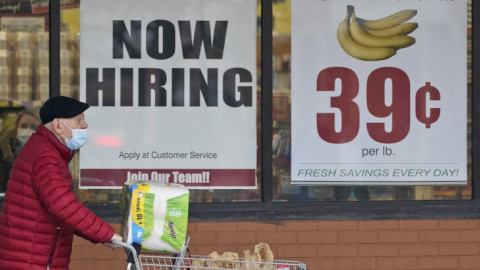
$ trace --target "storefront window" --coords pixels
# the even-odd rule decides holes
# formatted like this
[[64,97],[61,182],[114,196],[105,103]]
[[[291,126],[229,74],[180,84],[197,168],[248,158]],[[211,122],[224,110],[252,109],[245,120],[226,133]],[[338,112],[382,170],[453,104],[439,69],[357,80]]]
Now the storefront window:
[[[63,5],[61,11],[62,27],[61,40],[62,38],[60,55],[61,63],[61,85],[60,90],[62,95],[71,95],[79,99],[79,54],[80,24],[79,3],[76,4],[72,3],[68,5]],[[260,156],[261,148],[259,144],[257,148],[257,187],[254,189],[190,189],[190,202],[261,202],[261,181]],[[104,203],[118,203],[122,195],[121,189],[81,189],[78,184],[79,174],[79,155],[77,155],[71,163],[71,170],[74,177],[75,185],[75,192],[78,198],[81,202],[89,204]],[[257,102],[257,140],[260,144],[261,125],[260,110],[260,102]],[[261,86],[260,83],[260,54],[257,58],[258,62],[257,64],[258,72],[257,76],[258,82],[258,88],[257,101],[260,101]],[[260,27],[257,27],[257,49],[260,45]],[[260,19],[260,1],[258,1],[258,13]]]
[[30,2],[20,1],[1,1],[0,7],[0,119],[0,202],[3,197],[8,179],[8,175],[14,160],[26,141],[41,122],[38,115],[38,109],[42,103],[49,95],[49,43],[48,20],[48,6],[32,6]]
[[294,185],[290,184],[291,124],[291,92],[290,69],[291,55],[290,10],[292,1],[288,0],[274,1],[273,6],[274,27],[273,32],[273,149],[273,169],[272,174],[274,185],[274,200],[279,202],[284,201],[370,201],[411,200],[470,200],[472,196],[471,151],[471,49],[471,1],[468,1],[468,112],[468,159],[468,184],[464,186],[448,186],[444,185],[426,186],[350,186],[346,185],[338,186],[306,186]]
[[[38,110],[42,103],[49,95],[49,55],[48,46],[49,42],[48,27],[48,5],[42,8],[19,1],[8,1],[2,5],[9,11],[8,7],[21,2],[21,9],[0,14],[2,20],[0,38],[0,90],[4,130],[9,126],[14,127],[13,123],[18,113],[26,106]],[[60,94],[68,97],[80,98],[79,88],[80,64],[80,1],[60,1],[60,17],[61,21],[60,34]],[[261,179],[261,174],[257,173],[257,189],[209,189],[191,190],[190,202],[211,202],[260,201]],[[69,164],[74,180],[74,190],[79,200],[84,203],[89,204],[118,203],[122,197],[121,189],[85,189],[79,188],[79,163],[80,151]],[[9,163],[2,171],[5,175],[0,186],[0,192],[2,198],[11,165],[11,154],[3,158],[3,163]],[[260,104],[258,104],[258,139],[260,135],[261,129],[260,118]],[[259,145],[258,154],[262,150]],[[257,78],[260,80],[260,70]],[[260,99],[260,89],[257,97]],[[258,6],[260,10],[260,0]],[[88,123],[88,113],[86,117]],[[258,159],[260,164],[260,155]]]
[[[292,185],[290,181],[291,132],[291,42],[290,19],[291,0],[273,1],[273,60],[272,141],[272,171],[264,174],[261,167],[262,155],[261,135],[262,131],[261,98],[262,89],[261,78],[261,31],[257,30],[257,76],[258,82],[257,111],[257,189],[192,189],[190,201],[195,203],[210,202],[262,202],[262,181],[270,181],[273,189],[273,201],[278,202],[328,201],[451,200],[472,200],[471,147],[471,34],[471,0],[469,1],[468,22],[468,113],[468,184],[464,186],[312,186]],[[0,5],[0,72],[0,136],[1,165],[0,172],[0,202],[1,202],[11,164],[27,133],[26,129],[33,129],[39,124],[38,109],[49,96],[49,58],[48,7],[39,6],[35,8],[29,1],[3,1]],[[80,1],[61,1],[60,64],[60,94],[79,98],[80,32]],[[75,182],[75,193],[81,202],[91,204],[118,203],[121,198],[121,189],[79,189],[79,154],[71,163],[71,169]],[[261,1],[257,0],[259,29],[260,29],[261,13]],[[267,179],[262,179],[262,175],[272,176]]]

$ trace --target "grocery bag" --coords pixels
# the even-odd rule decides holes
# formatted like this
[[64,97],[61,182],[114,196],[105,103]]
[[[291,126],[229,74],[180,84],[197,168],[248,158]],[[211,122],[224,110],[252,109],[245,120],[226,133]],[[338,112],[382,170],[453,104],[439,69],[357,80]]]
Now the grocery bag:
[[169,184],[146,181],[127,181],[123,187],[123,197],[120,205],[122,212],[122,231],[125,242],[129,244],[138,243],[143,249],[173,253],[179,253],[185,243],[187,230],[188,220],[189,190],[182,185],[174,184]]

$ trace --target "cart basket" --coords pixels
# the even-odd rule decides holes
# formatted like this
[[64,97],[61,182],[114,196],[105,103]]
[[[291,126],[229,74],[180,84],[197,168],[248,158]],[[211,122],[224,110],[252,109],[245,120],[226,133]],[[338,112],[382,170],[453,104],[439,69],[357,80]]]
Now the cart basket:
[[207,270],[226,270],[230,269],[247,270],[307,270],[306,264],[298,261],[286,260],[273,260],[273,262],[260,262],[246,261],[241,258],[237,260],[228,260],[212,259],[207,256],[201,255],[192,255],[188,254],[187,249],[189,238],[187,238],[184,246],[179,254],[173,254],[167,253],[142,251],[141,255],[132,245],[117,241],[113,241],[113,243],[123,247],[126,252],[128,257],[133,258],[133,262],[130,262],[127,267],[128,270]]

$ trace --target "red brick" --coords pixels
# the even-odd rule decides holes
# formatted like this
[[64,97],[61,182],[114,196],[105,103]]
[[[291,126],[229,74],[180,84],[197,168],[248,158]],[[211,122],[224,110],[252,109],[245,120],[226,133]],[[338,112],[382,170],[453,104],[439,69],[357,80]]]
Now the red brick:
[[338,242],[341,243],[377,243],[378,241],[378,236],[377,232],[373,231],[339,231],[338,234]]
[[212,252],[217,250],[218,249],[217,246],[209,245],[200,245],[202,246],[197,246],[189,248],[191,254],[194,255],[200,255],[204,256],[209,254]]
[[438,245],[436,244],[400,244],[402,245],[398,245],[399,249],[399,255],[402,256],[427,256],[438,255]]
[[[94,268],[93,267],[93,261],[83,260],[71,260],[70,264],[69,265],[69,270],[79,270],[92,269],[96,269]],[[123,269],[126,269],[126,265],[125,268]]]
[[316,221],[291,221],[287,222],[284,222],[276,228],[280,231],[301,231],[299,232],[308,231],[313,231],[318,230],[318,222]]
[[314,245],[282,245],[278,247],[278,257],[285,258],[291,258],[310,257],[314,257],[317,255],[316,246]]
[[[114,270],[123,269],[127,269],[127,263],[123,261],[112,261],[104,260],[101,260],[97,261],[93,261],[92,264],[92,268],[89,269]],[[86,269],[88,268],[84,268],[82,269]]]
[[237,229],[237,223],[233,222],[197,222],[196,225],[196,230],[199,231],[205,232],[209,232],[214,231],[212,232],[223,231],[236,231]]
[[439,230],[435,230],[433,231],[424,231],[420,232],[420,241],[423,242],[437,243],[446,242],[457,242],[459,239],[459,233],[458,231],[450,230],[445,230],[441,231]]
[[458,229],[456,230],[463,229],[478,229],[479,227],[479,221],[477,220],[440,220],[439,223],[439,228],[442,229]]
[[317,256],[320,257],[352,257],[357,256],[357,248],[355,245],[345,244],[326,244],[328,245],[323,245],[317,246]]
[[458,261],[457,257],[449,257],[443,256],[441,257],[420,257],[419,260],[419,269],[439,270],[442,269],[457,270],[458,268]]
[[359,256],[367,257],[386,256],[397,256],[398,254],[398,247],[395,245],[388,245],[381,244],[377,245],[359,245],[358,248],[358,252]]
[[75,270],[96,269],[103,269],[101,270],[108,269],[106,270],[115,269],[125,269],[127,268],[127,264],[126,262],[116,261],[108,261],[110,260],[103,261],[99,261],[96,260],[92,261],[71,261],[69,267],[70,270]]
[[187,226],[188,226],[187,228],[187,232],[193,232],[197,231],[197,222],[189,222]]
[[273,232],[263,232],[258,234],[256,240],[257,238],[257,242],[265,242],[271,245],[272,244],[296,244],[298,239],[297,234],[296,232],[290,232],[284,231],[280,232],[277,231]]
[[336,269],[339,270],[365,270],[376,269],[376,260],[373,258],[357,257],[353,257],[355,258],[338,258],[336,264]]
[[124,249],[123,248],[119,248],[114,250],[114,255],[115,259],[127,260],[125,259],[127,259],[127,255]]
[[308,269],[317,270],[333,270],[337,269],[336,266],[336,259],[334,258],[307,258],[309,259],[304,259],[300,262],[307,264],[306,265]]
[[[195,255],[207,255],[213,251],[222,252],[227,251],[236,252],[242,257],[243,251],[247,249],[253,252],[256,243],[268,242],[276,259],[287,259],[305,262],[310,270],[335,270],[376,269],[407,270],[411,269],[424,270],[480,270],[480,220],[472,219],[469,220],[379,220],[357,221],[296,221],[274,222],[193,222],[189,224],[188,234],[191,238],[190,249]],[[96,245],[85,239],[75,237],[70,270],[91,269],[126,269],[126,255],[122,248],[112,252],[100,244]],[[121,225],[113,222],[112,227],[118,229]]]
[[[238,248],[240,254],[241,252],[243,256],[243,251],[248,250],[253,254],[254,250],[256,244],[243,244],[239,245],[236,245]],[[275,246],[269,244],[269,245],[273,252],[275,249],[274,255],[276,254],[277,250]]]
[[216,242],[220,244],[252,244],[254,245],[258,243],[257,238],[257,234],[253,232],[217,232]]
[[479,269],[480,263],[480,256],[460,256],[459,259],[459,268],[457,269]]
[[73,242],[73,246],[91,246],[92,244],[93,243],[81,237],[75,236],[74,237]]
[[119,233],[121,229],[121,224],[119,223],[109,223],[109,225],[113,227],[117,233]]
[[315,232],[302,232],[298,233],[298,243],[301,244],[307,244],[320,243],[318,244],[327,243],[333,243],[337,242],[337,233],[334,231],[323,231],[317,232],[319,231]]
[[479,242],[480,240],[480,230],[460,230],[459,233],[459,241],[466,242]]
[[417,258],[415,257],[381,257],[383,258],[378,258],[377,262],[378,264],[378,270],[395,270],[400,269],[404,270],[411,269],[417,269]]
[[380,231],[379,234],[379,242],[384,243],[411,243],[418,242],[419,238],[418,233],[415,231],[404,231],[392,230],[390,231]]
[[241,231],[252,232],[273,231],[277,231],[279,227],[283,226],[283,223],[279,222],[270,223],[260,222],[239,222],[238,225],[238,231],[243,232]]
[[398,229],[398,221],[396,220],[372,220],[370,221],[362,221],[358,223],[360,231],[361,230],[391,230]]
[[399,220],[399,229],[437,229],[438,227],[438,221],[436,220]]
[[190,245],[196,245],[203,244],[201,245],[212,244],[216,244],[216,233],[214,232],[192,232],[194,233],[189,233],[188,235],[190,238]]
[[477,255],[478,253],[478,245],[473,243],[456,243],[452,244],[440,244],[439,247],[439,255]]
[[91,260],[98,259],[115,259],[116,255],[115,254],[116,251],[112,251],[100,244],[98,245],[92,245],[89,247],[80,246],[75,248],[72,252],[71,258],[74,259],[87,259]]
[[318,225],[319,230],[336,230],[340,231],[341,230],[354,230],[358,229],[358,222],[356,221],[320,221],[319,220]]

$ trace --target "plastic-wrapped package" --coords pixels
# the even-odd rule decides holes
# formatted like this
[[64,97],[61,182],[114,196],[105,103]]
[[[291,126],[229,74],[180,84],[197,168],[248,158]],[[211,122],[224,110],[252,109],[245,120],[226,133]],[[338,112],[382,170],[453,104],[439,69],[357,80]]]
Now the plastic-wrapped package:
[[188,222],[189,190],[181,185],[142,181],[127,181],[123,187],[123,198],[120,205],[122,212],[122,229],[124,241],[129,244],[137,243],[141,245],[143,249],[175,253],[179,253],[185,242]]

